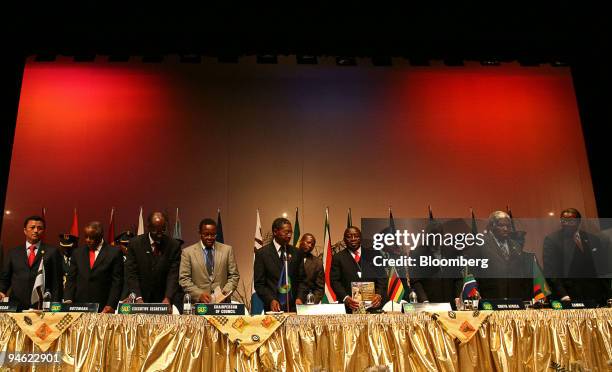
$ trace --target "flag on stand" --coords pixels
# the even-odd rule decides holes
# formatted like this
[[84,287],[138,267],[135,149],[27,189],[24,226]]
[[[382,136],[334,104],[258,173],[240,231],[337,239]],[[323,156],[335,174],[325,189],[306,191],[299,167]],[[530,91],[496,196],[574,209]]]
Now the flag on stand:
[[144,235],[145,231],[144,230],[143,208],[144,207],[140,207],[139,220],[138,222],[137,235]]
[[389,276],[388,283],[388,288],[387,288],[389,300],[398,303],[403,299],[405,294],[405,290],[402,282],[394,266],[391,271],[391,275]]
[[[259,297],[256,292],[254,286],[254,274],[252,280],[251,303],[251,310],[250,308],[251,315],[261,315],[264,311],[264,306],[263,302]],[[263,243],[263,238],[261,228],[261,223],[260,219],[259,210],[257,209],[256,227],[255,231],[254,242],[253,268],[254,266],[255,256],[255,252],[262,247]]]
[[510,218],[512,231],[515,232],[516,230],[514,221],[511,209],[510,209],[509,205],[506,206],[507,214],[508,214]]
[[183,242],[182,237],[182,233],[181,224],[179,216],[179,208],[176,208],[176,213],[174,229],[173,234],[173,239],[174,239],[180,242]]
[[37,303],[43,299],[43,294],[45,290],[45,279],[44,256],[44,251],[41,251],[41,257],[34,284],[31,295],[31,304]]
[[111,245],[111,246],[115,246],[115,240],[114,242],[115,236],[115,229],[114,214],[115,210],[114,206],[111,210],[109,226],[107,236],[107,243]]
[[73,219],[70,231],[70,235],[74,236],[78,238],[79,236],[78,219],[77,210],[78,209],[74,208],[73,215]]
[[434,220],[434,218],[431,206],[429,204],[428,209],[428,214],[429,220],[430,222]]
[[468,274],[464,276],[463,285],[463,287],[461,295],[462,300],[470,299],[471,298],[475,296],[476,296],[478,290],[478,286],[477,282],[472,274]]
[[543,274],[535,256],[534,255],[533,272],[533,296],[534,300],[538,301],[544,299],[552,293]]
[[474,210],[471,208],[470,207],[471,213],[471,231],[474,235],[478,234],[477,222],[476,221]]
[[352,213],[351,208],[348,209],[347,220],[347,228],[353,226],[352,221]]
[[220,208],[218,208],[217,225],[217,234],[216,241],[221,242],[219,243],[224,243],[224,237],[223,232],[222,221],[220,212]]
[[42,207],[41,214],[41,216],[45,222],[45,229],[43,230],[43,234],[41,235],[40,240],[44,242],[45,238],[45,232],[47,228],[46,213],[46,208],[44,207]]
[[296,207],[295,219],[293,235],[293,246],[299,249],[298,244],[300,237],[300,231],[299,220],[298,216],[299,216],[298,208]]
[[329,223],[329,212],[327,207],[326,210],[324,230],[324,240],[323,265],[325,277],[325,290],[324,295],[322,301],[323,304],[336,303],[336,296],[331,286],[331,281],[330,276],[331,272],[332,250]]

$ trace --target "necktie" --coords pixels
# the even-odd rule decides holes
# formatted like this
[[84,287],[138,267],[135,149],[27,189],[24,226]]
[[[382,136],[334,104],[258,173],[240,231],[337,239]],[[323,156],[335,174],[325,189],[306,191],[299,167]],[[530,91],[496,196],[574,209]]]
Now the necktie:
[[152,247],[152,251],[154,256],[159,256],[160,254],[159,243],[154,241],[151,245]]
[[31,268],[35,260],[36,255],[35,251],[36,247],[35,245],[31,245],[29,248],[30,251],[28,257],[28,264]]
[[283,246],[281,246],[280,251],[280,258],[283,263],[283,265],[286,260],[286,248]]
[[354,258],[356,263],[358,263],[359,265],[360,260],[360,256],[359,252],[356,251],[355,254]]
[[577,234],[575,234],[574,237],[574,241],[578,249],[582,252],[584,251],[582,242],[579,235]]
[[94,248],[90,248],[89,252],[89,256],[90,268],[92,269],[94,265],[96,257],[95,256],[96,249]]
[[214,256],[213,252],[212,247],[207,247],[205,248],[206,258],[206,268],[208,272],[209,275],[212,276],[214,271]]

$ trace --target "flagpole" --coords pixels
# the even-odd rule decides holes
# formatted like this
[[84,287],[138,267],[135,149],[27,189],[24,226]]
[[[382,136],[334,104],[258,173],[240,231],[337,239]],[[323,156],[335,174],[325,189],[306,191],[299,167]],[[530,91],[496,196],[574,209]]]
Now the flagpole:
[[289,286],[289,282],[288,263],[288,256],[285,251],[284,263],[285,265],[285,281],[286,295],[285,293],[286,299],[286,304],[287,312],[290,312],[290,305],[289,301],[290,296],[289,295],[289,291],[291,290]]

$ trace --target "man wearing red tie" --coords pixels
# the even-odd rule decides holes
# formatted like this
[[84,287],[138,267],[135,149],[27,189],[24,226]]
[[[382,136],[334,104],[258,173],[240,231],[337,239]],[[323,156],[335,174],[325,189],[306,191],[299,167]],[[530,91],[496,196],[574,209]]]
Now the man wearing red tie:
[[62,298],[61,273],[61,258],[56,247],[45,244],[41,241],[46,226],[43,218],[39,216],[30,216],[24,220],[24,233],[26,240],[25,244],[11,249],[5,258],[0,279],[0,299],[4,298],[9,288],[13,288],[10,297],[10,302],[16,303],[19,310],[31,308],[33,287],[40,267],[41,260],[43,260],[45,275],[45,287],[42,292],[50,292],[53,301],[58,301]]
[[100,222],[95,221],[87,224],[84,230],[86,246],[77,248],[73,254],[73,259],[66,282],[65,297],[65,302],[86,303],[99,303],[103,313],[112,313],[117,305],[122,290],[123,270],[123,258],[120,250],[107,244],[103,239],[103,228]]
[[384,270],[374,267],[372,263],[373,252],[361,247],[361,232],[358,227],[351,226],[346,229],[344,233],[344,239],[347,249],[341,251],[334,255],[332,259],[330,278],[332,288],[336,295],[338,300],[344,303],[348,310],[357,310],[360,303],[352,298],[351,282],[374,282],[375,286],[375,294],[372,300],[372,308],[378,308],[381,304],[386,291],[386,279]]

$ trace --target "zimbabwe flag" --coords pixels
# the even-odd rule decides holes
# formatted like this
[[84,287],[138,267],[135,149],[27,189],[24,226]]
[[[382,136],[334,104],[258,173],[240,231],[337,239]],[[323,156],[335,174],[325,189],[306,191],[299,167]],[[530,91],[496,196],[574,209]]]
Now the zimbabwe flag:
[[398,303],[404,298],[405,290],[402,282],[396,271],[395,267],[393,267],[390,273],[388,281],[388,285],[387,294],[390,300],[394,302]]

